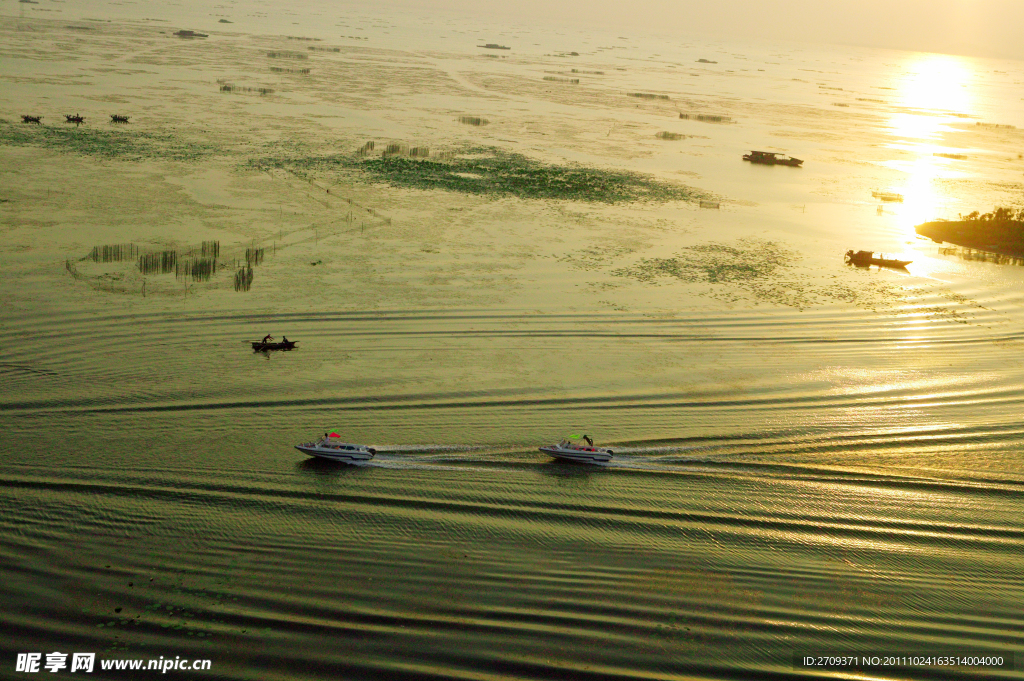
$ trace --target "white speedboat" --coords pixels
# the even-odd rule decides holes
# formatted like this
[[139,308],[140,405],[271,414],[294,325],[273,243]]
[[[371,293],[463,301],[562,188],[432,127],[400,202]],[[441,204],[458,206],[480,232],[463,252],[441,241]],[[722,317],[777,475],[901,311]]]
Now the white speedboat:
[[596,447],[591,443],[579,444],[564,439],[556,445],[542,446],[539,450],[555,458],[581,463],[601,463],[609,461],[614,453],[611,449]]
[[372,459],[376,452],[372,447],[342,442],[339,438],[328,436],[316,442],[306,443],[296,445],[296,449],[310,456],[348,463],[355,463]]

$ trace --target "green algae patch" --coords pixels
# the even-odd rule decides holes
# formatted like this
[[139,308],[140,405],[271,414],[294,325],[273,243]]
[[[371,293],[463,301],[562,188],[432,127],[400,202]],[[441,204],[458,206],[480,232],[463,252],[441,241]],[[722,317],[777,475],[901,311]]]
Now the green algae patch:
[[800,258],[776,242],[754,238],[743,238],[731,244],[708,243],[687,247],[671,258],[644,258],[632,266],[615,270],[610,274],[644,283],[656,285],[666,280],[675,280],[687,283],[711,285],[703,295],[730,303],[747,302],[764,302],[803,309],[824,300],[851,295],[849,290],[828,289],[809,283],[794,270],[793,262]]
[[675,257],[643,259],[636,265],[618,270],[612,273],[647,283],[653,283],[662,278],[667,277],[695,283],[751,283],[771,277],[780,269],[790,265],[794,257],[775,242],[750,239],[741,239],[734,245],[710,243],[693,246],[685,249]]
[[200,160],[209,156],[216,150],[211,145],[186,141],[172,134],[120,129],[107,130],[86,126],[47,126],[16,124],[1,122],[0,127],[0,146],[26,146],[39,147],[67,153],[135,161],[151,159],[182,161]]
[[523,155],[492,148],[468,150],[457,156],[424,159],[412,158],[400,155],[385,155],[368,159],[343,156],[289,159],[262,159],[249,164],[259,169],[283,168],[306,178],[312,172],[341,167],[359,170],[374,179],[396,187],[498,196],[514,196],[524,199],[555,199],[604,203],[690,201],[711,198],[709,194],[687,186],[662,181],[640,173],[583,166],[545,164]]

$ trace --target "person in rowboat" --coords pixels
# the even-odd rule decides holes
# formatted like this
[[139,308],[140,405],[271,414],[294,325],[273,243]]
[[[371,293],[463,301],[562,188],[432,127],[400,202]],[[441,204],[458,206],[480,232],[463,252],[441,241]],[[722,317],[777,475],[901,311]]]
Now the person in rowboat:
[[272,336],[268,334],[261,341],[262,344],[266,344],[269,342],[274,340]]

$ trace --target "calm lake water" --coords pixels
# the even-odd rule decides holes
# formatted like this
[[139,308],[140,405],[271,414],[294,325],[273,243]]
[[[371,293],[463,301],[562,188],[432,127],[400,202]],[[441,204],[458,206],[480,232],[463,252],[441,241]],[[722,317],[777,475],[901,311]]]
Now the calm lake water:
[[[1024,64],[865,49],[796,45],[743,45],[507,27],[407,16],[344,16],[326,6],[281,20],[255,5],[227,4],[214,13],[97,3],[1,18],[0,167],[0,333],[0,554],[4,677],[23,652],[95,652],[99,659],[209,658],[212,668],[195,679],[507,679],[1022,678],[1024,584],[1023,267],[915,237],[915,223],[1023,205]],[[450,153],[496,146],[540,161],[637,172],[700,189],[718,209],[691,202],[606,204],[394,187],[321,164],[307,174],[253,170],[252,159],[349,155],[369,141]],[[1017,658],[1015,668],[919,667],[805,671],[793,666],[799,656],[969,653]],[[137,254],[174,250],[182,262],[217,240],[217,271],[208,281],[138,271]],[[292,447],[328,430],[379,450],[372,462],[351,467],[308,459]],[[555,464],[536,448],[581,432],[617,452],[605,466]],[[847,248],[906,254],[907,270],[854,269],[842,263]],[[740,156],[756,148],[804,158],[803,168],[750,166]],[[301,341],[292,353],[253,353],[246,342],[269,333]],[[248,292],[232,285],[250,250],[262,249]],[[93,246],[134,244],[126,260],[89,259]],[[169,35],[180,28],[209,31],[210,38],[181,41]],[[28,112],[46,115],[39,130],[15,121]],[[131,114],[130,126],[111,127],[109,113]],[[72,111],[87,116],[81,129],[62,124]],[[898,192],[903,202],[880,203],[872,192]],[[97,678],[131,678],[96,666]]]

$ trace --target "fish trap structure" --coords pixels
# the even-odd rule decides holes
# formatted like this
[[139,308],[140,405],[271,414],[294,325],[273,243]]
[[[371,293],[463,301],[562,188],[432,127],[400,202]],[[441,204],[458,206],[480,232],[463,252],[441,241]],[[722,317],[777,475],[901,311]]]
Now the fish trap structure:
[[119,262],[127,260],[133,260],[139,258],[139,249],[135,244],[128,243],[126,244],[121,244],[94,246],[92,250],[85,258],[94,262]]
[[143,275],[158,274],[167,274],[176,271],[177,263],[177,252],[173,250],[162,251],[162,252],[146,254],[140,256],[137,264],[139,270]]
[[374,150],[375,146],[375,141],[368,141],[361,147],[357,150],[356,154],[360,156],[365,156]]
[[177,262],[175,269],[175,279],[190,278],[194,281],[209,281],[212,276],[216,273],[216,260],[213,258],[192,258]]
[[261,95],[266,95],[271,94],[275,91],[271,88],[265,87],[248,87],[238,86],[228,83],[220,85],[220,91],[232,93],[238,92],[247,93],[257,93]]
[[248,266],[237,269],[234,278],[234,290],[237,292],[246,292],[250,290],[254,277],[254,272],[252,266]]
[[572,68],[570,72],[575,73],[593,75],[604,75],[605,73],[604,71],[594,70],[584,70],[580,69]]
[[428,158],[430,155],[430,151],[429,147],[413,147],[409,149],[408,156],[415,158]]
[[407,155],[409,150],[407,145],[395,143],[389,143],[386,147],[382,155],[386,156]]
[[266,53],[267,58],[283,59],[308,60],[309,57],[307,53],[290,51],[272,51]]
[[669,132],[667,131],[657,132],[656,137],[660,139],[673,141],[678,140],[685,139],[686,135],[679,133]]
[[672,99],[667,95],[661,94],[648,93],[632,92],[627,92],[627,96],[636,98],[652,100],[668,100]]
[[457,120],[461,123],[470,125],[479,126],[485,125],[489,123],[487,119],[479,117],[473,116],[460,116]]
[[202,241],[200,252],[203,257],[218,258],[220,253],[220,244],[218,240]]
[[679,117],[680,119],[689,120],[694,120],[703,122],[720,123],[726,123],[731,122],[731,118],[729,116],[721,115],[686,113],[680,112]]
[[717,210],[720,209],[720,202],[700,200],[699,207],[703,209],[713,209]]
[[247,266],[250,267],[261,264],[264,259],[264,248],[260,247],[261,248],[247,248],[245,256]]

